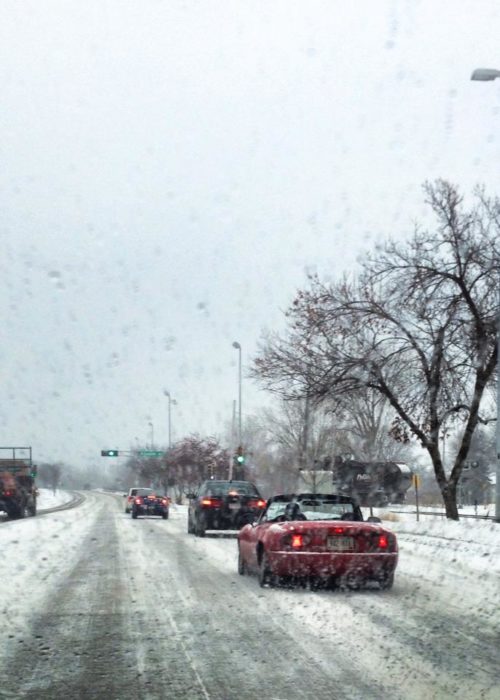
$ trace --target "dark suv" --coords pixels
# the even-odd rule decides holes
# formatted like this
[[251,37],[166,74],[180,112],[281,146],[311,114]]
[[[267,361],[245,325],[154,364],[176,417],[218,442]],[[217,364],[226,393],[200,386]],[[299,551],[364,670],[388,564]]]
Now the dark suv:
[[187,531],[203,538],[206,530],[238,530],[244,525],[257,519],[266,505],[255,485],[251,482],[243,481],[208,480],[202,483],[197,492],[188,494],[189,502]]

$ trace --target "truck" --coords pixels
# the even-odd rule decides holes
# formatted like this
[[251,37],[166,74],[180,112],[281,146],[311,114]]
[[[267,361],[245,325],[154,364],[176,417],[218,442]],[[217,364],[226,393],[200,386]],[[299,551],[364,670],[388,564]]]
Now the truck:
[[362,506],[384,507],[389,503],[403,503],[406,498],[406,493],[412,485],[413,472],[406,462],[394,461],[365,461],[345,458],[337,456],[334,461],[332,479],[334,487],[338,493],[355,497]]
[[307,490],[318,493],[333,494],[348,496],[355,499],[362,507],[384,507],[390,503],[403,503],[406,497],[406,493],[411,486],[413,473],[410,467],[406,463],[397,461],[365,461],[336,456],[333,461],[329,458],[317,463],[314,469],[300,469],[297,490],[301,491]]
[[26,515],[35,516],[37,509],[37,490],[35,481],[37,470],[36,465],[33,464],[31,447],[0,447],[0,511],[4,511],[12,519],[22,518]]

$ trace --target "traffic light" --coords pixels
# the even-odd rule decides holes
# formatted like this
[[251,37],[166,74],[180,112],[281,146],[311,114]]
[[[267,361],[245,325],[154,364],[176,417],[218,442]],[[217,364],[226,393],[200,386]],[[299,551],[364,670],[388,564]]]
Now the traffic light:
[[117,450],[101,450],[101,456],[106,457],[117,457],[119,451]]
[[246,458],[244,454],[243,453],[243,449],[240,445],[237,449],[234,459],[237,464],[242,466],[246,463]]

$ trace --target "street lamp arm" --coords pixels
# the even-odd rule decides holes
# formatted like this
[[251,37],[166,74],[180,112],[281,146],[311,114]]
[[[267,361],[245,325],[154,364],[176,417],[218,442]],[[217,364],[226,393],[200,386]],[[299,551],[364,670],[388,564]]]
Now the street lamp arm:
[[473,71],[471,76],[471,80],[476,81],[490,81],[494,80],[500,76],[500,71],[495,69],[485,68],[478,68]]

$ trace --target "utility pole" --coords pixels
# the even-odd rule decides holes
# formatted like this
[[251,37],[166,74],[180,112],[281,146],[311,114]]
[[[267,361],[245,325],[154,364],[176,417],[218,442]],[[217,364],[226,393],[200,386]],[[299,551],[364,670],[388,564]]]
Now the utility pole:
[[240,343],[234,340],[233,344],[233,348],[237,349],[239,354],[238,365],[238,431],[238,436],[239,446],[242,446],[242,348]]
[[236,400],[233,400],[232,409],[232,414],[231,437],[231,446],[229,458],[229,480],[233,480],[234,456],[236,453]]
[[304,417],[300,461],[301,462],[300,467],[303,469],[307,469],[308,465],[308,453],[309,433],[310,411],[310,399],[307,395],[305,399],[304,413]]

